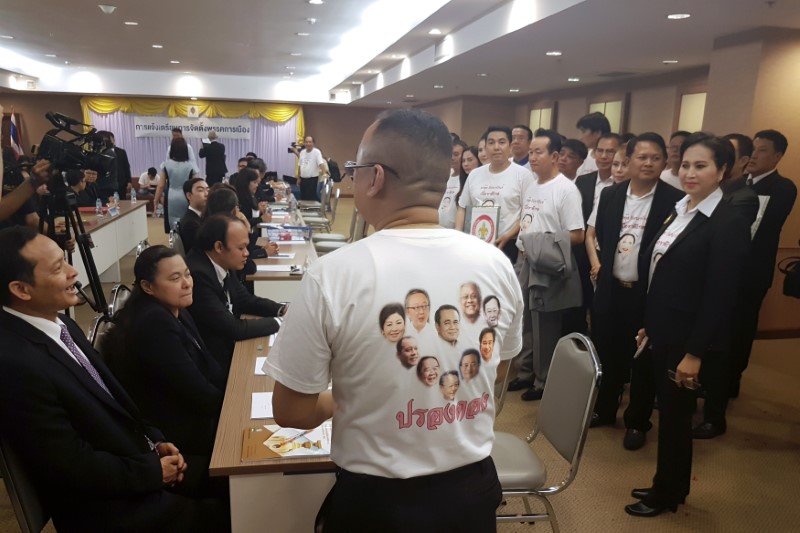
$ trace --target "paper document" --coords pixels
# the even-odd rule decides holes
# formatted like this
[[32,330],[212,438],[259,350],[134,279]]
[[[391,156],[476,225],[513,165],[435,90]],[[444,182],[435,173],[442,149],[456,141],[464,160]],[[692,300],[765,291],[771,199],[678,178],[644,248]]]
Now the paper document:
[[266,374],[263,369],[264,364],[266,360],[266,357],[257,357],[255,363],[255,375],[266,375]]
[[257,272],[290,272],[292,269],[292,265],[267,265],[257,264]]
[[260,419],[273,418],[272,399],[272,392],[257,392],[252,394],[251,415],[251,419]]
[[323,455],[330,455],[332,423],[328,421],[313,430],[303,430],[291,428],[285,428],[275,425],[266,425],[265,429],[273,433],[262,443],[272,451],[283,457]]
[[272,347],[274,344],[278,334],[276,333],[269,337],[269,347]]
[[293,259],[296,255],[297,254],[293,252],[291,253],[280,253],[273,255],[269,256],[269,258],[274,259]]

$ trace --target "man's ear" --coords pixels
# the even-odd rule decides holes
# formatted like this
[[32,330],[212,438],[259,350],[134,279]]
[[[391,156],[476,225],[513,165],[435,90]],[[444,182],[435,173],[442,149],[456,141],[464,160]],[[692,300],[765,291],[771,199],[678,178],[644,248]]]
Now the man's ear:
[[8,286],[9,292],[16,298],[23,301],[29,301],[33,298],[30,293],[30,284],[20,281],[11,281]]
[[214,244],[213,250],[217,253],[222,253],[223,249],[223,245],[221,241],[216,241]]
[[377,164],[373,167],[374,173],[371,179],[370,185],[367,191],[367,196],[371,197],[375,197],[379,195],[383,189],[385,185],[385,174],[384,170],[382,166]]

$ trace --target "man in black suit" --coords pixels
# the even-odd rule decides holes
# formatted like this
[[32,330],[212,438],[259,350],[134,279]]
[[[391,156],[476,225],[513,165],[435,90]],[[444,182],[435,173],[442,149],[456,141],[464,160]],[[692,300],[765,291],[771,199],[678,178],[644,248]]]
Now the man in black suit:
[[133,186],[131,183],[132,175],[129,160],[126,151],[115,144],[115,138],[112,132],[110,135],[110,139],[114,148],[116,167],[116,176],[119,195],[122,200],[126,199],[129,185]]
[[185,253],[188,253],[193,247],[196,240],[196,236],[201,224],[201,218],[205,209],[208,197],[209,188],[205,180],[198,178],[192,178],[183,183],[183,191],[189,203],[188,209],[186,213],[179,222],[179,232]]
[[180,483],[188,466],[177,448],[156,429],[142,420],[138,409],[92,348],[75,322],[58,312],[80,302],[75,287],[78,272],[64,260],[64,253],[53,241],[29,228],[17,227],[0,231],[0,336],[4,341],[0,357],[0,421],[4,438],[20,457],[59,532],[147,531],[224,531],[228,520],[217,502],[192,499],[169,492],[168,488]]
[[[664,221],[674,209],[675,204],[684,194],[658,178],[666,166],[667,152],[663,137],[654,133],[645,133],[629,142],[627,152],[630,162],[629,171],[630,179],[603,190],[598,205],[595,225],[600,251],[601,268],[598,274],[594,305],[592,337],[603,365],[603,376],[592,422],[593,426],[614,424],[623,386],[631,370],[631,363],[635,350],[634,337],[641,326],[646,286],[640,281],[646,278],[641,259]],[[651,427],[649,420],[652,409],[654,389],[646,386],[640,395],[637,386],[650,384],[651,379],[636,380],[637,368],[643,371],[650,369],[646,364],[636,364],[631,382],[631,405],[625,414],[626,435],[624,442],[626,449],[637,449],[644,444],[645,434]]]
[[[287,306],[249,294],[234,272],[244,267],[248,257],[249,232],[241,220],[225,215],[214,215],[204,222],[199,231],[195,245],[185,259],[194,279],[193,303],[189,308],[206,345],[227,372],[230,366],[236,341],[274,334],[278,331]],[[263,317],[249,320],[240,318],[243,313]]]
[[209,185],[213,185],[221,182],[227,171],[225,152],[225,146],[217,140],[218,138],[217,133],[213,130],[208,133],[208,143],[204,143],[202,148],[199,151],[199,158],[207,158],[206,165],[206,180]]
[[752,345],[757,329],[760,309],[767,292],[772,285],[781,230],[796,200],[797,188],[793,182],[778,173],[777,166],[787,150],[788,144],[786,137],[776,130],[764,130],[755,134],[753,142],[753,151],[748,165],[746,182],[759,196],[762,201],[767,200],[766,208],[758,224],[742,276],[742,282],[733,316],[733,333],[731,357],[733,367],[730,382],[730,397],[738,397],[741,375],[748,365]]
[[[591,214],[599,202],[600,194],[606,187],[615,184],[611,175],[613,159],[621,143],[621,138],[615,133],[602,134],[593,153],[598,170],[577,177],[575,183],[581,195],[581,205],[585,226],[587,225]],[[594,287],[591,282],[590,273],[591,267],[585,244],[573,247],[574,256],[580,274],[583,298],[583,306],[567,312],[564,321],[564,334],[574,331],[586,333],[588,329],[586,315],[587,310],[591,310],[594,293]]]

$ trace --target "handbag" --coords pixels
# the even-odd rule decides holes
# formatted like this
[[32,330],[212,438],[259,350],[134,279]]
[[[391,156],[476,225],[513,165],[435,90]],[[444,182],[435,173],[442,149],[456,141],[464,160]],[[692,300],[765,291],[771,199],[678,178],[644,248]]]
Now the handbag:
[[778,270],[784,274],[783,295],[800,298],[800,257],[794,256],[785,258],[778,264]]

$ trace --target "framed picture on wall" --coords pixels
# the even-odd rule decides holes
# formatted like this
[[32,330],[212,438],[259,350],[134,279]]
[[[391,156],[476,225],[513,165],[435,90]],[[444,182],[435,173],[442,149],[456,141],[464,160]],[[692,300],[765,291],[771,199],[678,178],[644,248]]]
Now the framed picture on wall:
[[492,244],[496,240],[499,222],[500,206],[485,206],[476,206],[467,208],[464,228],[465,232],[477,237],[485,242]]

